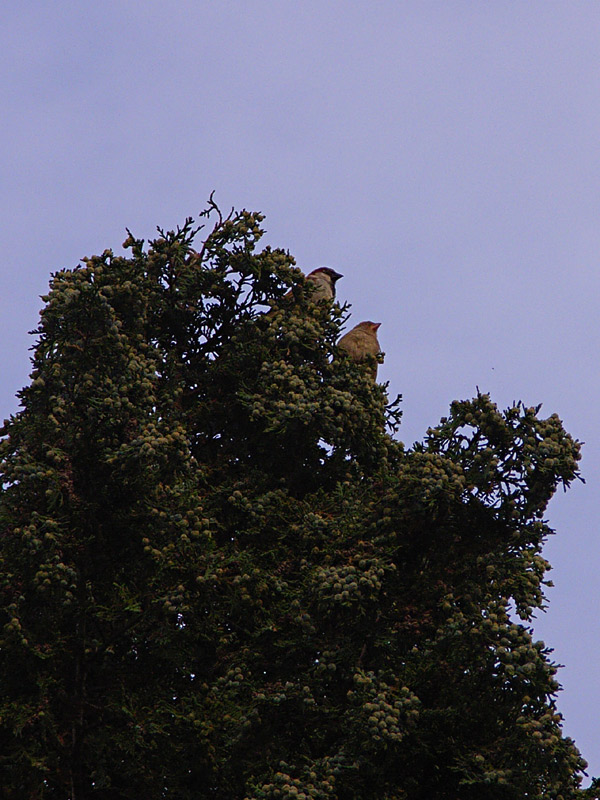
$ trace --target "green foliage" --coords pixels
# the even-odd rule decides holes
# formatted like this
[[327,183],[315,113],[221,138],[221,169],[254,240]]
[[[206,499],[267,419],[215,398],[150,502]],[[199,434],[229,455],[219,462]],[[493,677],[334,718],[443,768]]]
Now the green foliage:
[[451,406],[451,415],[409,452],[393,437],[400,419],[399,406],[362,366],[334,356],[346,310],[325,300],[316,303],[289,253],[269,248],[258,251],[263,216],[242,211],[224,219],[211,201],[205,215],[216,222],[198,251],[192,221],[148,244],[128,236],[129,258],[107,252],[54,275],[41,317],[30,385],[21,392],[22,410],[4,425],[0,506],[0,765],[2,798],[214,798],[246,800],[475,798],[569,800],[599,796],[579,788],[585,764],[572,741],[562,735],[552,651],[531,637],[531,614],[542,605],[547,563],[540,554],[549,530],[542,515],[557,486],[577,478],[578,447],[555,415],[546,420],[519,404],[501,414],[486,394]]

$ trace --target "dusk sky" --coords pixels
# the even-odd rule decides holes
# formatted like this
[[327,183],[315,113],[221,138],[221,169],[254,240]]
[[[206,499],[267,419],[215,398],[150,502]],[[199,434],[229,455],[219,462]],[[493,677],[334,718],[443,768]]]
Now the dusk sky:
[[139,238],[154,238],[157,225],[169,230],[202,210],[212,190],[220,207],[257,210],[266,214],[267,243],[289,249],[305,272],[326,264],[343,273],[337,297],[352,304],[351,324],[366,319],[382,322],[378,337],[387,355],[378,377],[404,396],[401,438],[409,446],[447,413],[450,402],[486,391],[502,409],[519,400],[559,414],[570,434],[585,443],[582,471],[586,481],[556,495],[547,514],[555,534],[543,552],[553,565],[548,611],[535,623],[535,635],[554,648],[563,690],[558,700],[567,733],[574,738],[595,775],[600,775],[600,681],[598,671],[600,644],[600,410],[599,339],[600,241],[600,3],[571,0],[435,0],[300,0],[94,2],[54,0],[22,0],[4,5],[0,39],[2,120],[0,124],[0,202],[3,260],[0,276],[1,389],[0,420],[19,408],[14,395],[28,380],[31,337],[51,273],[110,247],[120,253],[126,226]]

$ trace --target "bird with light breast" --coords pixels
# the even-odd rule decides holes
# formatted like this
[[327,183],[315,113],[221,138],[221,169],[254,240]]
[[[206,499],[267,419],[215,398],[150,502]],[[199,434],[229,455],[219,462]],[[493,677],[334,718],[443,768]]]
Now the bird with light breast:
[[352,361],[359,363],[367,361],[371,362],[369,366],[373,381],[377,376],[378,362],[375,360],[381,351],[377,335],[377,331],[381,324],[370,321],[364,321],[359,323],[347,333],[341,337],[337,344],[338,349],[348,356]]
[[314,303],[324,299],[335,300],[336,294],[336,282],[344,276],[329,267],[320,267],[310,272],[306,277],[306,281],[311,284],[311,293],[310,298]]
[[[308,273],[305,277],[309,298],[312,303],[318,303],[322,300],[326,300],[334,301],[336,297],[336,283],[343,275],[329,267],[320,267]],[[289,305],[294,299],[294,294],[291,288],[283,297],[284,305]],[[265,315],[265,319],[271,319],[275,313],[276,309],[275,307]]]
[[[319,267],[309,273],[305,276],[305,280],[309,285],[311,301],[316,303],[324,299],[335,300],[336,294],[336,283],[343,275],[328,267]],[[284,300],[289,300],[293,298],[293,291],[289,290],[284,296]]]

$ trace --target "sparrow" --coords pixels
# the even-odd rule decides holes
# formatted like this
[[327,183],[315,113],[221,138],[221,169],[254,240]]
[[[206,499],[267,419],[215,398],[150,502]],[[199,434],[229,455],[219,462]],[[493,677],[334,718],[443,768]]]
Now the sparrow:
[[[321,267],[312,271],[305,277],[310,295],[311,302],[316,303],[324,299],[335,300],[336,294],[335,284],[343,275],[328,267]],[[291,288],[282,298],[287,304],[295,298]],[[266,320],[271,318],[275,312],[274,308],[265,315]]]
[[378,363],[374,360],[381,351],[377,336],[377,331],[381,324],[368,321],[363,321],[358,324],[341,338],[337,343],[337,347],[355,362],[359,363],[367,360],[371,361],[369,368],[374,381],[377,376]]
[[336,294],[336,282],[344,276],[329,267],[320,267],[309,273],[306,277],[306,281],[312,284],[311,291],[311,300],[316,303],[323,299],[335,300]]

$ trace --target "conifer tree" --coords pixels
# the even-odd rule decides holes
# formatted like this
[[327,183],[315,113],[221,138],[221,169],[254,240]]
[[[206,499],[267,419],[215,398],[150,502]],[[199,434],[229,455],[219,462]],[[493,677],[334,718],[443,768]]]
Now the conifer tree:
[[234,800],[487,800],[582,800],[599,794],[579,787],[585,764],[574,743],[562,734],[552,650],[532,638],[532,614],[544,604],[546,506],[558,485],[568,486],[578,475],[579,447],[557,418],[517,403],[502,414],[485,393],[451,406],[450,415],[408,451],[395,437],[401,413],[369,368],[339,356],[335,347],[348,310],[326,300],[312,302],[310,288],[287,251],[258,247],[263,216],[243,211],[224,218],[211,200],[203,217],[215,224],[199,247],[192,219],[148,244],[128,235],[126,257],[107,252],[54,274],[37,333],[30,384],[20,393],[21,411],[5,422],[1,447],[0,540],[0,796],[6,798],[158,798]]

